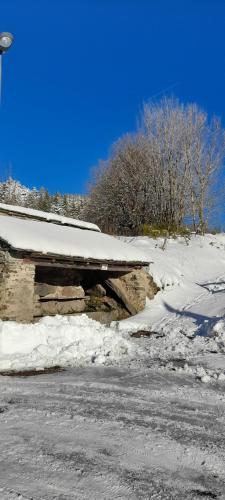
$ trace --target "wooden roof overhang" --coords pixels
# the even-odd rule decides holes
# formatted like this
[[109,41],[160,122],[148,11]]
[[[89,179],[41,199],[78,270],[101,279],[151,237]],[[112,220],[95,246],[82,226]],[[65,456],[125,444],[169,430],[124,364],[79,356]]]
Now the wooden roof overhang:
[[77,257],[68,257],[50,254],[45,254],[45,255],[32,252],[28,254],[23,256],[24,262],[31,263],[41,266],[47,266],[63,268],[70,268],[86,270],[114,271],[121,272],[125,271],[129,272],[135,269],[139,269],[149,265],[149,262],[140,262],[112,261],[106,260],[88,259]]
[[90,258],[85,258],[73,256],[67,256],[55,254],[45,254],[32,251],[23,250],[13,247],[4,241],[0,239],[0,246],[3,250],[7,250],[11,252],[13,256],[22,259],[27,263],[32,263],[37,266],[47,266],[63,268],[90,270],[112,271],[123,272],[123,271],[127,272],[147,266],[152,262],[132,261],[133,262],[125,261],[99,260]]

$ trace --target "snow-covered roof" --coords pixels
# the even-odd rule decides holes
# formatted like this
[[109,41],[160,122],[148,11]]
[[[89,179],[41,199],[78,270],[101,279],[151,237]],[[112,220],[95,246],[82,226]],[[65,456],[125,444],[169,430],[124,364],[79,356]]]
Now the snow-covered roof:
[[57,214],[50,213],[28,208],[0,203],[0,212],[8,213],[17,215],[26,216],[29,218],[37,220],[41,220],[58,224],[90,230],[99,232],[100,230],[98,226],[92,223],[87,222],[67,217],[62,216]]
[[129,244],[121,241],[111,236],[99,232],[65,226],[29,219],[24,219],[5,215],[0,217],[0,240],[8,244],[11,248],[45,255],[62,256],[88,260],[138,263],[142,264],[150,262],[149,257],[143,252]]

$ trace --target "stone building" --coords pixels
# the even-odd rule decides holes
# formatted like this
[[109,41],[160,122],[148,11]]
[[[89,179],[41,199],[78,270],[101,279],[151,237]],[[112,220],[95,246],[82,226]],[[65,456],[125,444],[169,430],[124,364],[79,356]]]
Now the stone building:
[[146,297],[152,298],[157,290],[150,276],[145,272],[144,267],[149,266],[149,259],[144,257],[137,249],[111,236],[101,233],[96,225],[60,216],[21,207],[0,204],[0,319],[27,322],[32,322],[45,315],[86,313],[93,318],[103,322],[125,318],[138,312],[144,308]]

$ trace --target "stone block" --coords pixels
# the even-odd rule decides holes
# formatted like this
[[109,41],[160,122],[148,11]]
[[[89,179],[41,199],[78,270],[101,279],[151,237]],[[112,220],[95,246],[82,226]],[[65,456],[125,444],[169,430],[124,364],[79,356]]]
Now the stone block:
[[149,275],[147,273],[144,269],[138,269],[140,270],[135,270],[116,278],[110,278],[106,280],[107,285],[112,289],[121,300],[132,316],[144,309],[146,301],[146,297],[152,298],[157,287],[153,284],[153,280],[149,279]]
[[56,286],[43,283],[35,283],[35,294],[36,294],[42,298],[49,299],[56,299],[60,300],[69,299],[75,299],[84,298],[85,294],[84,289],[80,286]]
[[84,311],[85,309],[85,303],[84,299],[78,299],[74,300],[58,301],[52,300],[40,302],[36,305],[35,314],[37,316],[59,315],[65,315],[69,314],[80,313]]

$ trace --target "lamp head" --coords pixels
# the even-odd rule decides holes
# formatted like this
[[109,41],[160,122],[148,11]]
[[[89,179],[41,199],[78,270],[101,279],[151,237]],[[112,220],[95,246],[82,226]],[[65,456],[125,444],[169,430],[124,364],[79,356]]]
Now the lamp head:
[[11,33],[7,32],[4,32],[0,33],[0,54],[1,54],[7,51],[11,46],[13,42],[13,36]]

